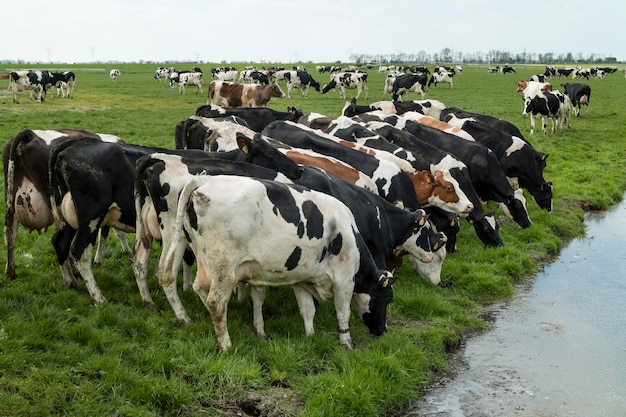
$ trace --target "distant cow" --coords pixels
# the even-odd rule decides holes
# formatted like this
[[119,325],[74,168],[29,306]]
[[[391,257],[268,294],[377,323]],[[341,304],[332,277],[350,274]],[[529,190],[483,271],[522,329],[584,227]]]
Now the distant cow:
[[448,83],[450,88],[454,87],[453,86],[453,82],[454,72],[450,71],[444,71],[442,72],[433,72],[430,79],[428,83],[429,88],[431,86],[430,85],[434,83],[436,87],[438,83]]
[[507,73],[515,74],[516,72],[516,71],[512,66],[506,65],[500,69],[500,72],[503,74],[509,74]]
[[588,117],[589,106],[591,90],[590,86],[586,84],[577,83],[571,84],[567,83],[562,85],[564,91],[569,97],[571,101],[576,117],[579,117],[582,106],[586,107],[585,117]]
[[546,83],[534,81],[526,81],[522,80],[516,83],[516,92],[523,92],[523,98],[532,98],[538,94],[549,91],[553,91],[553,87],[551,83]]
[[549,117],[552,121],[552,133],[555,133],[557,125],[561,133],[563,130],[563,125],[566,121],[569,125],[569,110],[571,105],[569,97],[558,91],[552,91],[539,94],[531,98],[527,97],[524,102],[523,116],[530,115],[531,123],[530,135],[534,134],[535,123],[536,119],[542,119],[542,132],[547,135],[547,120]]
[[170,86],[172,87],[178,83],[179,89],[179,93],[184,94],[186,85],[194,85],[197,89],[196,93],[203,93],[202,84],[203,76],[202,72],[183,72],[179,73],[173,73],[170,79]]
[[116,82],[120,74],[120,70],[116,69],[112,69],[109,74],[110,77],[113,82]]
[[209,86],[209,97],[210,103],[223,107],[265,107],[272,97],[280,98],[284,98],[285,95],[277,83],[272,83],[267,85],[249,84],[242,84],[233,82],[219,81],[212,81]]
[[333,89],[340,89],[340,97],[346,99],[345,89],[357,89],[357,94],[355,98],[358,99],[362,91],[365,91],[365,98],[368,98],[367,78],[368,74],[364,72],[338,72],[332,74],[330,82],[322,88],[321,93],[324,94]]
[[286,82],[288,91],[286,96],[289,98],[293,98],[291,93],[293,88],[302,88],[302,97],[307,97],[309,88],[312,86],[316,91],[320,92],[320,86],[319,82],[315,81],[309,73],[305,71],[285,71],[284,75],[284,79]]
[[405,92],[412,91],[421,95],[423,100],[427,91],[427,83],[428,77],[424,74],[404,74],[399,76],[393,81],[391,93],[393,101],[398,101],[402,99],[402,96]]
[[19,103],[17,97],[17,93],[24,90],[28,90],[33,91],[38,102],[44,101],[46,93],[45,81],[43,72],[38,70],[29,70],[25,71],[11,71],[9,75],[10,83],[8,89],[13,92],[13,103]]

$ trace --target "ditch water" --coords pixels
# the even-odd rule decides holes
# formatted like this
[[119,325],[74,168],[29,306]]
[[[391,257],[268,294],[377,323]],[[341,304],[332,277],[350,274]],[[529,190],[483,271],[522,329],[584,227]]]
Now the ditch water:
[[626,199],[616,207],[600,215],[589,215],[586,219],[586,235],[565,247],[556,261],[543,269],[528,287],[520,289],[511,301],[494,307],[493,329],[468,341],[454,359],[453,372],[432,388],[422,400],[405,413],[405,417],[611,417],[626,416]]

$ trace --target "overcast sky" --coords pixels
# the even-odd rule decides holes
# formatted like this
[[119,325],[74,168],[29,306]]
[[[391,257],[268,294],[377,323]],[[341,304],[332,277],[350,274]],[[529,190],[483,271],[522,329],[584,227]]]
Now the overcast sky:
[[53,62],[129,61],[276,62],[347,62],[352,54],[439,53],[445,48],[466,54],[495,50],[513,53],[552,53],[556,56],[570,52],[576,57],[593,55],[626,60],[626,43],[620,36],[626,24],[626,0],[528,0],[520,1],[498,0],[226,0],[219,1],[206,0],[1,0],[0,29],[3,35],[0,44],[0,59]]

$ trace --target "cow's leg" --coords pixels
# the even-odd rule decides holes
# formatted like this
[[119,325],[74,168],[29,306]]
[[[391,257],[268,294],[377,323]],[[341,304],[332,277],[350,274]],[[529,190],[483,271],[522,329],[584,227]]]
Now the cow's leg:
[[[224,288],[216,283],[216,285],[212,285],[206,300],[206,304],[209,310],[216,334],[218,342],[222,350],[228,350],[232,345],[227,326],[227,308],[231,290],[228,288]],[[229,282],[229,279],[224,280]],[[216,281],[221,281],[221,279]]]
[[542,130],[544,134],[547,134],[547,117],[542,116],[541,118],[542,124]]
[[10,278],[16,278],[16,272],[14,254],[18,232],[18,226],[19,226],[14,214],[14,196],[8,196],[7,200],[11,199],[11,201],[7,201],[5,214],[4,235],[5,243],[7,250],[7,257],[5,271],[6,276]]
[[313,321],[316,310],[313,298],[309,292],[305,289],[297,285],[293,285],[293,290],[297,300],[300,313],[304,321],[305,333],[308,337],[314,334],[314,325]]
[[72,268],[71,262],[69,260],[69,255],[72,241],[75,235],[76,231],[68,226],[62,224],[57,226],[57,230],[53,235],[51,239],[61,270],[63,279],[66,286],[71,287],[76,287],[76,277]]
[[530,135],[533,135],[534,133],[535,125],[536,121],[535,116],[531,114],[530,119],[531,127],[530,131]]
[[363,88],[365,92],[365,98],[367,101],[368,97],[368,88],[366,83],[363,87]]
[[193,279],[192,268],[195,261],[195,257],[193,253],[190,249],[186,249],[183,258],[183,290],[187,291],[192,289]]
[[340,343],[348,349],[352,349],[353,346],[349,330],[350,307],[350,303],[354,287],[353,285],[349,285],[334,285],[334,299],[335,307],[338,323],[338,328]]
[[288,94],[287,92],[287,96],[290,100],[292,97],[292,90],[293,86],[290,84],[288,84],[287,88]]
[[96,248],[96,252],[94,258],[94,263],[99,265],[103,263],[104,259],[106,244],[108,237],[110,229],[109,227],[105,227],[100,229],[98,236],[98,242]]
[[136,281],[143,305],[151,309],[158,310],[151,296],[147,282],[147,278],[149,262],[149,258],[152,247],[152,237],[141,233],[138,227],[137,231],[134,254],[132,258],[132,265]]
[[85,247],[80,255],[76,257],[77,252],[72,247],[72,259],[76,268],[84,281],[87,289],[92,299],[97,303],[106,303],[107,301],[97,285],[93,271],[91,266],[92,258],[93,245],[90,244]]
[[[187,242],[179,239],[177,242],[167,243],[164,239],[161,256],[159,260],[159,264],[157,268],[156,274],[159,279],[159,283],[163,289],[170,304],[178,320],[183,323],[192,323],[191,319],[187,314],[177,293],[176,279],[180,265],[187,249]],[[197,275],[202,272],[199,268]],[[195,281],[194,283],[194,291],[195,289]]]
[[264,322],[262,309],[267,289],[265,286],[254,286],[254,284],[251,288],[251,296],[253,304],[253,327],[256,333],[260,337],[265,338],[266,336],[264,329]]

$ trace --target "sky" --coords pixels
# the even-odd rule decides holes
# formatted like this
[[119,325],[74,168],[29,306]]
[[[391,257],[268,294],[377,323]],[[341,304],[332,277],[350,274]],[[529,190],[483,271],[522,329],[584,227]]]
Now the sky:
[[69,63],[103,61],[135,62],[140,61],[160,62],[183,61],[208,62],[262,62],[271,63],[312,62],[316,63],[347,62],[355,55],[439,53],[446,47],[455,54],[500,51],[519,53],[546,53],[609,57],[626,61],[626,44],[619,35],[626,24],[626,2],[622,0],[604,0],[596,4],[594,0],[427,0],[221,0],[106,0],[0,0],[0,29],[4,35],[0,45],[0,60],[20,60],[28,62],[54,62]]

